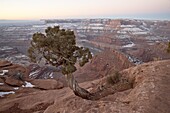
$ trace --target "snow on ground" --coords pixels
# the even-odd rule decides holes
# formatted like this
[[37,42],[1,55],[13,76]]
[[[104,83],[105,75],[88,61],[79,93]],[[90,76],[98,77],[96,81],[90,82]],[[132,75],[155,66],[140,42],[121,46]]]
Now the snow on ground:
[[54,72],[50,73],[49,77],[52,78],[53,78],[53,73]]
[[2,76],[6,73],[8,73],[8,70],[2,70],[2,72],[0,72],[0,76]]
[[22,54],[19,54],[14,57],[18,58],[27,58],[27,56]]
[[104,26],[104,24],[98,23],[92,23],[94,24],[89,24],[89,26]]
[[159,39],[163,40],[167,40],[168,38],[169,37],[165,37],[155,36],[148,36],[144,38],[147,40],[154,40],[152,41],[156,40],[160,40]]
[[33,85],[29,82],[25,81],[26,85],[22,85],[22,87],[34,87],[34,85]]
[[5,47],[0,48],[0,50],[4,51],[5,50],[10,50],[14,48],[12,48],[7,46],[3,46]]
[[150,29],[144,26],[148,26],[146,25],[142,26],[144,25],[142,25],[139,27],[146,31],[149,31]]
[[0,85],[4,85],[4,83],[0,83]]
[[125,28],[123,29],[121,30],[123,31],[127,31],[136,32],[140,32],[144,31],[139,28]]
[[122,39],[130,38],[130,36],[128,35],[118,35],[117,38]]
[[135,46],[135,45],[132,41],[131,43],[123,46],[121,47],[128,48]]
[[136,26],[134,25],[122,25],[119,27],[126,28],[132,28]]
[[134,32],[131,34],[138,35],[145,35],[149,33],[147,32]]
[[78,29],[76,30],[103,30],[104,28],[104,27],[92,26],[94,27],[88,26],[82,26],[84,27],[81,26],[76,28]]
[[31,76],[33,76],[37,74],[37,72],[38,74],[40,70],[37,70],[32,72],[28,75]]
[[127,34],[127,32],[125,31],[117,31],[118,34]]
[[15,87],[14,90],[18,90],[19,88],[20,87]]
[[[147,32],[148,30],[147,31],[143,25],[141,30],[140,28],[134,26],[128,25],[130,26],[126,25],[123,25],[122,28],[124,28],[119,31],[116,32],[120,34],[125,34],[130,33],[134,35],[145,35],[149,33]],[[144,29],[146,30],[143,30]]]
[[10,92],[0,92],[0,97],[4,97],[4,95],[10,94],[14,94],[16,92],[12,91],[8,91]]

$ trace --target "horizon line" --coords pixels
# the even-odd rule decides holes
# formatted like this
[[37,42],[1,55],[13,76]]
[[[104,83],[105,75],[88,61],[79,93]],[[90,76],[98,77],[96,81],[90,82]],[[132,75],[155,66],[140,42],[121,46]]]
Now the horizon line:
[[74,19],[111,19],[115,20],[113,19],[117,20],[115,19],[122,20],[126,20],[127,19],[132,20],[130,19],[135,20],[165,20],[170,21],[170,18],[148,18],[144,17],[146,18],[138,17],[133,17],[135,18],[131,17],[72,17],[74,18],[70,17],[72,18],[49,18],[35,19],[0,19],[0,21],[36,21],[51,20],[65,20],[63,19],[67,20],[71,19],[69,20]]

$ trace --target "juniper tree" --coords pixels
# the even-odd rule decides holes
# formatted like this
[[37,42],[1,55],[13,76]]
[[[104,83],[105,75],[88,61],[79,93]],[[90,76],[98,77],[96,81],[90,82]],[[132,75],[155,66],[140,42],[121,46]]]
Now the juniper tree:
[[81,97],[85,99],[92,99],[92,94],[90,93],[86,90],[80,87],[74,77],[72,73],[76,71],[76,67],[75,65],[77,62],[80,66],[84,66],[92,57],[92,55],[88,48],[76,46],[76,38],[74,32],[70,30],[60,29],[60,27],[59,26],[55,26],[53,27],[49,27],[45,30],[45,34],[41,33],[35,33],[32,38],[31,45],[28,50],[29,56],[32,62],[39,62],[43,59],[50,64],[56,67],[61,67],[63,75],[65,75],[66,79],[67,79],[68,85],[73,91],[75,94],[76,95]]

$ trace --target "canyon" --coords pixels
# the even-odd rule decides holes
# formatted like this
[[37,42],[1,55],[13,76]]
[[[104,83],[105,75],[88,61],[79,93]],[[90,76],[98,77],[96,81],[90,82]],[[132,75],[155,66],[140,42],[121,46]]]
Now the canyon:
[[[23,23],[3,24],[0,23],[0,107],[0,113],[71,113],[101,113],[99,112],[106,113],[112,112],[119,113],[161,113],[170,113],[170,108],[169,87],[170,73],[169,69],[170,65],[170,55],[167,51],[168,43],[170,40],[170,21],[164,20],[148,20],[126,19],[48,19],[46,20],[40,20],[40,22],[31,23],[27,22]],[[73,30],[75,34],[78,47],[79,46],[88,47],[93,55],[93,59],[83,67],[76,66],[78,70],[72,74],[81,86],[91,92],[100,91],[104,92],[105,96],[96,101],[86,100],[76,96],[74,94],[67,86],[67,82],[61,72],[62,69],[47,65],[32,63],[28,57],[27,49],[29,48],[32,35],[37,32],[41,32],[44,33],[46,28],[50,26],[60,26],[61,28]],[[108,91],[111,86],[108,83],[108,78],[118,72],[119,72],[120,76],[133,83],[131,87],[125,86],[126,87],[116,89],[112,94]],[[113,87],[117,85],[113,83]]]

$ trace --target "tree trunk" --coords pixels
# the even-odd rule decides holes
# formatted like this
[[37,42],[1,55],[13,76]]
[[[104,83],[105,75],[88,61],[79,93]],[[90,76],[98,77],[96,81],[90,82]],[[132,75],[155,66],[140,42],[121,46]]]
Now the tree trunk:
[[80,87],[72,74],[67,74],[69,75],[65,75],[67,80],[68,86],[73,90],[74,94],[84,99],[86,99],[91,100],[92,96],[92,94],[85,89]]
[[107,87],[106,89],[98,91],[94,93],[91,93],[85,89],[80,87],[72,74],[67,74],[69,75],[65,75],[65,76],[67,80],[68,86],[73,90],[74,94],[84,99],[91,100],[98,100],[103,97],[113,94],[117,92],[123,91],[128,89],[132,88],[132,83],[130,82],[122,83],[124,82],[119,82],[114,85],[110,87]]

